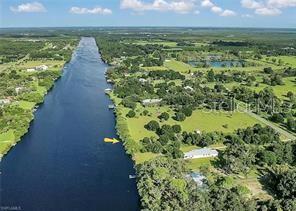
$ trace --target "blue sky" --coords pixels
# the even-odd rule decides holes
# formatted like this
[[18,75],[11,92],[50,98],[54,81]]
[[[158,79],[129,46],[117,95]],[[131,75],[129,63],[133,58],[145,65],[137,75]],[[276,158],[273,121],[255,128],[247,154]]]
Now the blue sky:
[[39,27],[62,26],[192,26],[227,27],[269,27],[296,28],[296,0],[26,0],[0,0],[0,27]]

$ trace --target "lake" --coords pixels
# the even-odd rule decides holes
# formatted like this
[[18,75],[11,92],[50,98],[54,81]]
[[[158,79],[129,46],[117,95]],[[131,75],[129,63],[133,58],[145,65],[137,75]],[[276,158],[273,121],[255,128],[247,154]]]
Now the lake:
[[35,114],[35,119],[32,123],[29,131],[22,139],[0,162],[1,173],[0,177],[1,181],[0,203],[2,207],[19,208],[30,211],[53,210],[57,211],[78,210],[126,210],[130,211],[139,209],[139,201],[135,179],[129,179],[129,174],[135,174],[132,160],[127,156],[121,143],[117,144],[104,143],[103,138],[108,137],[116,137],[115,122],[115,116],[108,106],[111,102],[103,91],[110,86],[105,81],[104,73],[108,65],[104,63],[100,57],[95,39],[85,37],[81,39],[78,48],[73,54],[72,59],[64,68],[63,76],[56,83],[52,91],[48,93],[43,104],[39,108]]

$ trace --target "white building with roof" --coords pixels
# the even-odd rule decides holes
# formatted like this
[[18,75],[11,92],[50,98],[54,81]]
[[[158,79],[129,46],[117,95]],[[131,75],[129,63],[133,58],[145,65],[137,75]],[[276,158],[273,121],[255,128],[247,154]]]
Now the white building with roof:
[[217,157],[218,155],[218,151],[214,149],[206,148],[200,148],[202,149],[197,149],[184,153],[184,159],[191,159],[202,158]]
[[49,69],[48,68],[48,66],[46,65],[39,65],[41,66],[37,66],[36,65],[35,70],[42,71]]
[[155,105],[159,104],[162,100],[163,99],[146,99],[142,101],[142,103],[144,106]]

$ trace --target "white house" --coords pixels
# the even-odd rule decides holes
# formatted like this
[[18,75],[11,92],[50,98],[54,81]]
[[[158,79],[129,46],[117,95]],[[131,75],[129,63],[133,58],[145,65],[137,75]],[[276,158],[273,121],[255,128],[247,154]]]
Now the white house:
[[139,82],[143,83],[142,84],[147,82],[147,79],[141,78],[139,78]]
[[159,104],[162,100],[163,99],[146,99],[142,101],[142,103],[144,106],[155,105]]
[[43,71],[44,71],[48,69],[48,66],[46,65],[41,65],[39,66],[35,66],[37,67],[27,69],[26,71],[28,72]]
[[197,149],[190,151],[186,153],[184,153],[184,159],[191,159],[202,158],[213,157],[217,157],[218,155],[218,151],[214,149],[206,148],[200,148],[202,149]]
[[43,71],[48,69],[48,66],[46,65],[39,65],[41,66],[37,66],[36,65],[35,70]]

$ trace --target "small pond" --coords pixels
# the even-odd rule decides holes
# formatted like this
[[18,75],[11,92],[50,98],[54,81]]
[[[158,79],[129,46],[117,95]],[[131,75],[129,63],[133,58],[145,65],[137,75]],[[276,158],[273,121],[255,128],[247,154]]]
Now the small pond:
[[241,60],[225,60],[223,61],[189,61],[188,64],[195,67],[204,67],[205,63],[208,67],[242,67],[245,63],[245,61]]

